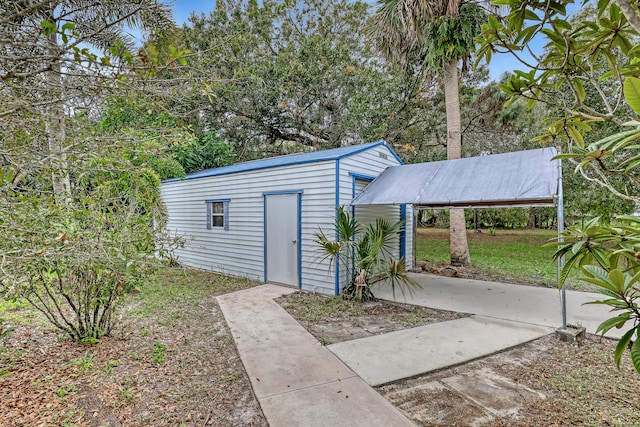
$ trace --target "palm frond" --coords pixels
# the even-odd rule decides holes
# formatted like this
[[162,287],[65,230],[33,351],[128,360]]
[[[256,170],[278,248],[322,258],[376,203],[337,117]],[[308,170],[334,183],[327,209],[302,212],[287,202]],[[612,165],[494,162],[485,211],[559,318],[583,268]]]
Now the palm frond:
[[337,226],[338,236],[340,241],[349,241],[354,240],[355,236],[359,234],[361,229],[360,225],[355,218],[348,214],[344,206],[340,206],[337,211]]

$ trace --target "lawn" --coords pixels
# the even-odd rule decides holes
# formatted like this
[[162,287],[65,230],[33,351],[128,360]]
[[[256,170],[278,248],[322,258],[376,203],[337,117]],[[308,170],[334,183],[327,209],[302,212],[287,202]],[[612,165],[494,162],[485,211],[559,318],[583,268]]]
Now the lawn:
[[[468,241],[472,267],[464,272],[471,276],[491,280],[539,285],[550,287],[555,287],[557,282],[557,265],[553,258],[554,248],[542,246],[557,236],[556,230],[496,230],[493,234],[484,229],[481,235],[468,231]],[[429,266],[433,268],[440,268],[449,262],[449,234],[447,229],[423,228],[418,230],[416,245],[416,259],[427,261]],[[576,289],[593,289],[587,285],[577,280],[575,271],[568,281],[569,287]]]

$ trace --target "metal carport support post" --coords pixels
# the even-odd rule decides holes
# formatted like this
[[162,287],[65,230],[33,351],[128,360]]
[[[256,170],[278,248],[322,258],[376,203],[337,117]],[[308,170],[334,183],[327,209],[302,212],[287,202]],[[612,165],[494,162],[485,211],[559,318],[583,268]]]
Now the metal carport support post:
[[[563,234],[564,230],[564,220],[563,197],[562,165],[562,160],[558,160],[558,190],[557,188],[558,196],[557,215],[558,227],[557,225],[558,233],[558,242],[563,242],[564,240]],[[562,322],[562,329],[567,330],[567,318],[566,295],[566,282],[564,282],[561,289]],[[559,281],[561,272],[565,264],[564,254],[557,259],[557,276]]]

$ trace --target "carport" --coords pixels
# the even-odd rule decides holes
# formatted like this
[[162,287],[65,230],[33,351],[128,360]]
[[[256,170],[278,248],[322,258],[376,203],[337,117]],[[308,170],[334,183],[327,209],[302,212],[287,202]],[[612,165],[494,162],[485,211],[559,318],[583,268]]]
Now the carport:
[[[433,162],[396,166],[388,168],[370,184],[366,188],[351,204],[355,206],[364,205],[400,205],[409,204],[422,208],[440,209],[457,208],[494,208],[556,206],[557,210],[558,236],[561,240],[564,222],[561,161],[553,159],[559,152],[553,147],[539,149]],[[561,291],[562,317],[562,328],[567,329],[566,310],[566,292],[564,284]],[[563,268],[564,259],[558,259],[558,272]]]

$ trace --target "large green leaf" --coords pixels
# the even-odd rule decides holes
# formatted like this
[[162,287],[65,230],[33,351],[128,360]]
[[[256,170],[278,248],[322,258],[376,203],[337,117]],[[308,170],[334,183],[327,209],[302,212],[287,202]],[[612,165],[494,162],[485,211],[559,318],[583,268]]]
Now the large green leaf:
[[[584,303],[586,305],[607,305],[613,307],[610,311],[619,311],[628,309],[628,304],[622,300],[618,297],[605,300],[601,300]],[[600,291],[599,293],[606,295],[605,292]]]
[[608,319],[601,323],[597,328],[596,333],[600,333],[604,335],[611,329],[615,327],[619,328],[623,327],[626,322],[630,319],[631,313],[627,312],[628,313],[623,313],[618,316]]
[[640,372],[640,340],[637,339],[634,343],[631,348],[631,357],[634,367],[636,371]]
[[628,77],[624,82],[623,90],[625,98],[630,107],[638,114],[640,115],[640,79],[635,77]]
[[609,271],[608,275],[609,281],[620,293],[624,293],[625,289],[625,275],[621,270],[616,269]]
[[586,272],[593,276],[593,277],[602,281],[608,282],[609,278],[609,274],[608,271],[601,267],[593,265],[586,265],[582,267]]
[[624,334],[617,344],[614,355],[614,360],[616,365],[619,370],[620,368],[620,364],[621,358],[629,344],[633,335],[635,331],[635,328],[632,328]]

